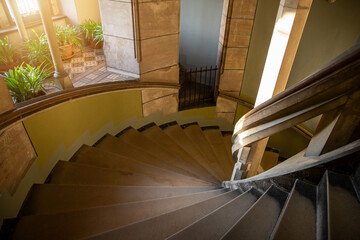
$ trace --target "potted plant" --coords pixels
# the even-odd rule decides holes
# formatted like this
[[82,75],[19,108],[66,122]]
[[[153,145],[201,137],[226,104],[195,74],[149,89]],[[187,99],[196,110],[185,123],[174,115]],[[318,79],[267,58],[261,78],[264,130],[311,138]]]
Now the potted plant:
[[48,67],[53,66],[51,55],[46,35],[43,33],[39,36],[34,29],[33,31],[35,37],[29,39],[25,44],[24,49],[26,53],[25,57],[30,65],[37,66],[44,62]]
[[8,36],[5,36],[4,40],[0,39],[0,71],[6,71],[13,68],[18,65],[19,65],[20,62],[16,55],[17,50],[13,47],[12,46],[9,42]]
[[42,85],[45,79],[49,77],[52,73],[50,69],[44,66],[44,62],[38,66],[34,67],[28,64],[24,67],[24,63],[6,72],[2,76],[0,73],[0,76],[4,79],[6,84],[10,91],[10,93],[16,104],[17,103],[45,94],[45,90]]
[[62,56],[62,59],[68,59],[74,56],[75,47],[81,50],[82,50],[82,47],[80,41],[79,32],[76,27],[68,25],[64,27],[59,25],[56,26],[56,31],[57,41],[59,45]]
[[90,44],[93,48],[100,49],[103,47],[103,42],[104,38],[103,37],[103,33],[102,26],[100,22],[96,22],[90,19],[80,26],[81,31],[85,34],[85,38],[90,42]]

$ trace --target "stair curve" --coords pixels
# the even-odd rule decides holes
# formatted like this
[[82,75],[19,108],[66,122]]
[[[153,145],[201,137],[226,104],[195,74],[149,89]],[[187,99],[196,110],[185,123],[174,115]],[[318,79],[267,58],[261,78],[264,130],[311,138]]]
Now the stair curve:
[[[359,239],[360,211],[359,196],[360,162],[351,174],[346,175],[326,170],[320,182],[314,182],[314,177],[305,175],[299,180],[297,174],[287,175],[280,178],[270,178],[263,182],[254,181],[241,183],[226,188],[219,183],[230,178],[230,170],[234,163],[231,157],[231,134],[222,132],[216,126],[201,128],[196,122],[181,126],[174,122],[160,126],[151,124],[140,129],[128,128],[115,137],[107,134],[93,146],[83,145],[69,161],[58,161],[45,184],[37,184],[32,187],[17,217],[5,220],[0,233],[0,239],[240,239]],[[282,186],[290,183],[292,188]]]

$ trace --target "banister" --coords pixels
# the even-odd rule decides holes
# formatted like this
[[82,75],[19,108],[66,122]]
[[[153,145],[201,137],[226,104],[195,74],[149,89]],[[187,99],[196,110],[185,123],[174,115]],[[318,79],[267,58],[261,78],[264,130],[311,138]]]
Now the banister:
[[102,83],[79,87],[70,89],[66,89],[61,91],[49,94],[32,99],[16,104],[16,108],[13,110],[0,115],[0,131],[1,131],[14,123],[23,119],[33,114],[43,110],[68,101],[75,99],[93,95],[98,94],[114,91],[123,90],[138,89],[155,88],[159,88],[180,89],[180,85],[175,83],[165,83],[149,82],[129,81],[124,82],[114,82]]
[[242,175],[242,172],[247,170],[252,161],[249,153],[253,144],[256,148],[256,143],[260,140],[281,131],[295,126],[305,121],[322,114],[334,110],[340,110],[348,103],[350,95],[360,91],[360,45],[359,43],[299,83],[253,109],[246,114],[237,122],[234,130],[232,151],[234,159],[237,163],[235,167],[232,179],[236,176]]
[[259,108],[255,108],[257,111],[245,115],[236,125],[234,133],[236,134],[240,133],[259,124],[270,121],[274,119],[280,118],[309,107],[313,105],[332,98],[346,94],[355,90],[360,87],[358,73],[359,75],[360,62],[360,58],[354,62],[350,63],[337,71],[333,72],[319,80],[303,87],[294,92],[283,97],[272,103],[268,103],[265,107]]
[[265,102],[259,105],[247,113],[244,117],[248,117],[251,115],[268,106],[289,95],[305,87],[310,85],[319,80],[333,73],[347,65],[352,62],[360,58],[360,44],[359,42],[348,50],[334,59],[324,66],[307,77],[297,84],[294,85]]

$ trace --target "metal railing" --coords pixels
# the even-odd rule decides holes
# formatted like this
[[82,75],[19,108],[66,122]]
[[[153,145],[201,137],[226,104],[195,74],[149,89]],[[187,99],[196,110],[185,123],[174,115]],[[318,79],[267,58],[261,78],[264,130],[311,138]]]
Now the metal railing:
[[188,70],[182,69],[180,71],[180,81],[181,87],[179,93],[179,110],[208,106],[216,105],[217,86],[218,78],[218,67],[209,66],[211,67],[207,67],[198,69],[198,68]]

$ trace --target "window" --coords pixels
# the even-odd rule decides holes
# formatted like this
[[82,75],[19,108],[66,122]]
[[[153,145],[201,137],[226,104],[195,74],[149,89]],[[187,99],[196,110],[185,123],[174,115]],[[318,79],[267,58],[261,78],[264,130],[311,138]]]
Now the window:
[[[37,0],[16,0],[17,6],[18,4],[19,11],[22,16],[25,23],[25,24],[28,23],[35,22],[40,20],[40,16],[39,11]],[[5,28],[14,25],[13,16],[6,3],[5,0],[0,0],[0,28]],[[56,15],[60,15],[61,13],[59,9],[58,0],[49,0],[52,15],[54,16]]]
[[37,0],[16,0],[20,13],[20,14],[24,16],[31,15],[38,13],[39,11]]

